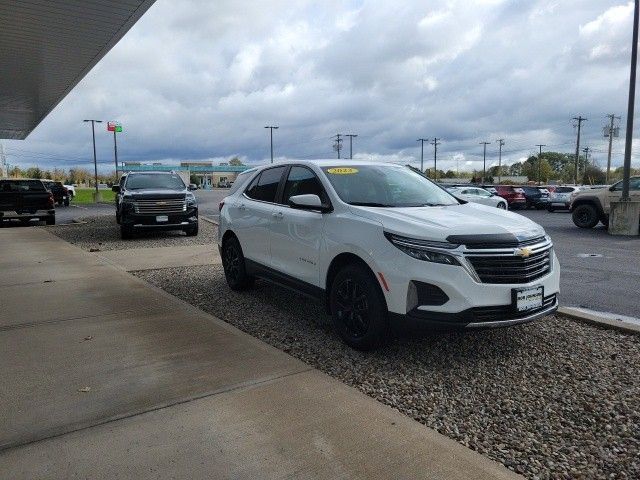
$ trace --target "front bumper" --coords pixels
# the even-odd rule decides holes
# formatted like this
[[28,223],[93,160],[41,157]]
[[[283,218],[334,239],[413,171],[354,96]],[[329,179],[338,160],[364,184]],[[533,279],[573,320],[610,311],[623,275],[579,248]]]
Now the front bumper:
[[396,314],[391,314],[395,327],[414,329],[429,328],[468,329],[479,329],[502,328],[532,322],[555,312],[558,308],[557,294],[545,297],[543,307],[526,312],[518,312],[513,310],[510,305],[500,305],[493,307],[480,307],[472,308],[456,313],[435,312],[415,309],[404,315]]
[[[545,274],[526,283],[486,283],[471,273],[468,268],[422,261],[413,258],[398,249],[385,251],[385,258],[373,267],[383,274],[388,288],[381,284],[390,314],[404,323],[411,322],[420,324],[474,328],[482,328],[506,326],[531,321],[553,312],[557,307],[557,296],[559,291],[560,266],[554,251],[550,251],[550,270]],[[542,307],[535,311],[519,312],[514,308],[513,290],[530,287],[542,287],[544,299]],[[417,282],[435,286],[443,292],[440,296],[444,301],[425,301],[415,294],[414,286]],[[468,265],[472,271],[474,266]]]
[[[121,217],[121,224],[127,227],[138,229],[173,230],[178,230],[198,223],[198,207],[187,207],[186,212],[178,213],[170,213],[164,214],[160,213],[156,213],[152,215],[146,214],[136,214],[132,212],[123,213]],[[157,217],[165,215],[168,219],[166,222],[162,221],[157,221]]]

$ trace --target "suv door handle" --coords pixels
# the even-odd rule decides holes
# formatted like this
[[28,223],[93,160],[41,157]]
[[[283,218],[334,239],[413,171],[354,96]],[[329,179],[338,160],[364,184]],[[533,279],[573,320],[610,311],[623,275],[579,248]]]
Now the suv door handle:
[[272,212],[272,216],[279,219],[283,218],[283,213],[281,212]]

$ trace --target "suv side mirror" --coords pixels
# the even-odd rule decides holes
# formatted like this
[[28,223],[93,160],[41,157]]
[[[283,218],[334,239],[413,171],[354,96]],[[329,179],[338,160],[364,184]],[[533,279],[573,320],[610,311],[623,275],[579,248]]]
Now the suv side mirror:
[[303,195],[296,195],[289,198],[289,206],[296,209],[309,210],[318,210],[325,213],[331,210],[329,206],[323,204],[319,196],[314,194],[305,194]]
[[189,184],[188,188],[190,191],[194,191],[198,189],[198,187],[194,184]]
[[120,186],[118,185],[113,185],[111,188],[112,191],[118,193],[120,192]]

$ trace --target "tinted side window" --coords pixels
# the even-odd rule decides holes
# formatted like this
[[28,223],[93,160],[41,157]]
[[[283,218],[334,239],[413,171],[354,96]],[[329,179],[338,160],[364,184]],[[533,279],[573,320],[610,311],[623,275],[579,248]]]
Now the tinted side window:
[[248,174],[242,174],[238,175],[231,188],[228,195],[232,195],[242,187],[244,187],[244,186],[252,176],[249,172]]
[[324,202],[326,202],[326,196],[323,188],[320,182],[314,173],[310,169],[303,167],[293,166],[290,171],[284,188],[283,201],[284,204],[288,204],[289,198],[292,196],[307,194],[313,194],[318,196]]
[[245,193],[251,198],[257,200],[269,202],[275,202],[275,199],[279,183],[283,173],[286,167],[278,167],[269,169],[263,171],[257,179],[253,181]]

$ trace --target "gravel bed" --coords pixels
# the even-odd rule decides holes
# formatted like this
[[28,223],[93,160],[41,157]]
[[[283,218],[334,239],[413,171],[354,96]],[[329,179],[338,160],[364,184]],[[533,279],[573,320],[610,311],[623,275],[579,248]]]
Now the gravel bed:
[[227,288],[221,267],[207,266],[136,272],[138,276],[346,383],[418,421],[530,478],[640,478],[640,336],[595,328],[560,317],[551,317],[535,323],[506,329],[466,332],[440,332],[396,339],[388,346],[374,353],[361,353],[346,347],[334,333],[330,321],[322,307],[297,294],[259,280],[251,291],[236,293]]
[[199,226],[199,234],[194,237],[187,237],[183,231],[149,231],[139,232],[132,240],[121,240],[120,235],[120,228],[113,216],[88,217],[80,219],[83,223],[46,227],[48,231],[68,242],[88,251],[101,251],[153,247],[184,246],[193,245],[214,244],[217,240],[217,227],[209,222],[200,219]]

